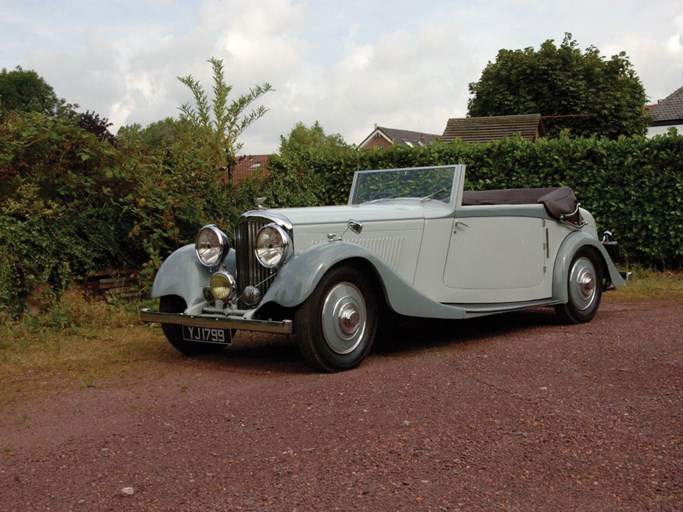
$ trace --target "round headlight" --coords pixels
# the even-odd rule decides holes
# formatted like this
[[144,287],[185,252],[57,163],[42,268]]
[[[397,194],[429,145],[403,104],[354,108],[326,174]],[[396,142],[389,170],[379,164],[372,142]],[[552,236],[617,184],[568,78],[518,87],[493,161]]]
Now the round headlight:
[[208,267],[214,267],[222,263],[229,250],[229,244],[227,236],[219,229],[214,225],[207,225],[200,229],[197,235],[195,243],[195,248],[198,259],[204,265]]
[[275,224],[269,224],[262,228],[258,233],[255,244],[255,255],[260,264],[267,268],[274,268],[280,266],[285,260],[291,250],[291,239],[283,229]]
[[232,275],[224,271],[219,271],[211,276],[210,283],[210,288],[212,296],[216,299],[221,300],[225,300],[229,298],[236,286],[236,281]]

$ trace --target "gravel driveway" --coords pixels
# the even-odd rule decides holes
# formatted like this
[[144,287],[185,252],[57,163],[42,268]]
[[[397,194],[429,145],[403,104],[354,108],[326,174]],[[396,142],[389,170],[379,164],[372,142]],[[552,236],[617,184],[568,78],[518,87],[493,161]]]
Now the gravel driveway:
[[[47,401],[36,400],[12,409],[0,422],[0,509],[4,511],[89,511],[120,510],[153,511],[437,510],[606,511],[683,510],[683,304],[676,302],[621,302],[609,296],[593,323],[576,326],[558,326],[550,309],[458,322],[405,322],[395,327],[386,345],[356,370],[330,375],[311,373],[302,362],[292,341],[264,336],[249,338],[219,357],[179,358],[147,367],[145,375],[89,388],[74,388]],[[164,343],[156,333],[150,343]]]

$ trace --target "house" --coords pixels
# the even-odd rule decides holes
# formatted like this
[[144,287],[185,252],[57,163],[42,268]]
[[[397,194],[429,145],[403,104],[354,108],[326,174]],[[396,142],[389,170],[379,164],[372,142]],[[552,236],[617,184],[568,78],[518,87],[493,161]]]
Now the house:
[[267,173],[267,165],[270,155],[244,155],[236,157],[236,164],[232,171],[232,181],[234,186],[244,179],[257,173]]
[[381,127],[375,125],[374,131],[367,137],[363,141],[358,148],[362,150],[368,150],[378,148],[388,148],[395,145],[400,145],[414,147],[425,146],[437,140],[439,135],[423,133],[421,132]]
[[444,142],[459,139],[465,142],[489,142],[507,137],[520,136],[526,140],[533,141],[545,135],[541,114],[526,114],[519,115],[455,118],[449,119],[443,134],[438,140]]
[[656,104],[648,107],[648,112],[652,119],[652,123],[648,130],[647,136],[650,137],[667,132],[669,128],[676,128],[679,133],[683,134],[683,87],[680,87],[670,95]]

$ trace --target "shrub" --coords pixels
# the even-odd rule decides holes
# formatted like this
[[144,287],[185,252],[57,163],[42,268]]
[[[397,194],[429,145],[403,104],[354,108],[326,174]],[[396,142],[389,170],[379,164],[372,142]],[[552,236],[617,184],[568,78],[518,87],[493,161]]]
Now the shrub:
[[110,268],[143,268],[143,284],[149,286],[155,270],[169,253],[193,238],[198,226],[210,222],[224,225],[235,217],[232,193],[221,183],[220,165],[215,161],[218,157],[203,144],[201,134],[187,129],[179,130],[174,140],[153,150],[132,136],[113,145],[110,141],[81,128],[74,119],[63,117],[49,118],[41,113],[8,114],[0,123],[0,291],[0,313],[16,316],[23,311],[27,297],[39,300],[42,307],[52,304],[72,281],[83,279],[89,272]]

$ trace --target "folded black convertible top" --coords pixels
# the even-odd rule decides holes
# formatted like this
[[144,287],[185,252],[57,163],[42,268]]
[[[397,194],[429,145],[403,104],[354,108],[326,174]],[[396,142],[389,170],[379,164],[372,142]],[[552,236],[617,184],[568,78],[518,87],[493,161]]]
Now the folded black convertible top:
[[571,187],[550,187],[547,188],[504,189],[479,191],[464,191],[463,196],[462,206],[487,205],[513,205],[542,203],[550,216],[558,220],[565,220],[576,224],[580,222],[577,207],[578,203]]

